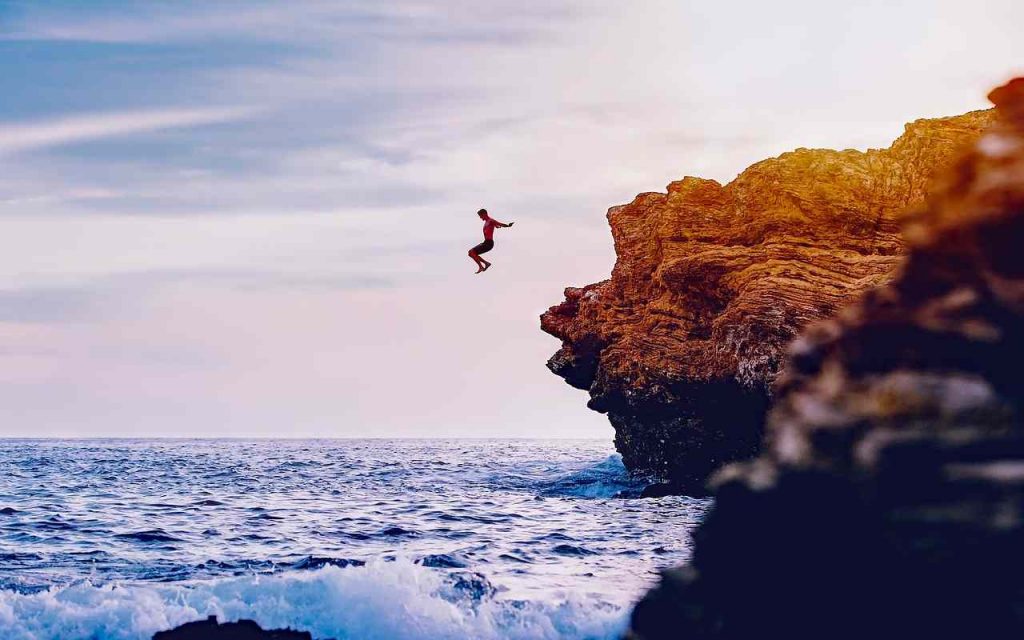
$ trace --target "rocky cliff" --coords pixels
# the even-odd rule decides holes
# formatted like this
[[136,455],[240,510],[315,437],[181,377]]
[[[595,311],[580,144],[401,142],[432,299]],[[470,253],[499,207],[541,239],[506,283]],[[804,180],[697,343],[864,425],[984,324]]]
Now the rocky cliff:
[[710,472],[725,462],[753,456],[760,442],[769,389],[778,374],[784,346],[808,323],[828,316],[865,289],[886,282],[904,249],[898,233],[898,214],[908,206],[922,201],[934,169],[948,163],[956,149],[976,137],[991,122],[991,113],[985,110],[956,117],[915,121],[889,149],[863,152],[801,149],[752,165],[729,184],[689,177],[669,185],[667,193],[648,193],[607,212],[618,258],[610,280],[565,291],[566,300],[541,315],[541,328],[564,342],[547,366],[571,385],[590,391],[590,408],[607,413],[616,432],[616,445],[630,469],[672,480],[674,490],[700,493]]
[[833,319],[810,328],[795,342],[769,418],[765,450],[755,461],[729,466],[715,478],[717,504],[698,532],[691,566],[670,571],[634,611],[631,635],[635,639],[780,637],[787,638],[947,637],[1016,638],[1024,636],[1024,378],[1021,374],[1024,335],[1024,78],[992,92],[999,119],[939,181],[926,203],[907,218],[904,237],[909,252],[890,285],[873,289]]

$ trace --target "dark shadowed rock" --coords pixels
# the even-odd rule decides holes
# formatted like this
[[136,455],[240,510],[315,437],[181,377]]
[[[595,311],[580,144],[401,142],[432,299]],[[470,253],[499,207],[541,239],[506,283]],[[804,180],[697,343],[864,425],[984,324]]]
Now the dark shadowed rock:
[[237,622],[218,623],[216,616],[211,616],[205,620],[187,623],[168,631],[158,632],[153,636],[153,640],[312,640],[311,633],[289,630],[263,630],[256,622],[249,620],[241,620]]
[[890,285],[877,288],[827,322],[812,326],[795,342],[769,418],[765,451],[753,462],[732,465],[715,476],[716,506],[696,534],[692,564],[665,573],[659,585],[636,606],[629,636],[637,640],[723,638],[1024,638],[1024,377],[1020,374],[1024,351],[1024,82],[1021,78],[991,93],[1000,119],[938,181],[927,202],[908,217],[904,233],[909,252]]

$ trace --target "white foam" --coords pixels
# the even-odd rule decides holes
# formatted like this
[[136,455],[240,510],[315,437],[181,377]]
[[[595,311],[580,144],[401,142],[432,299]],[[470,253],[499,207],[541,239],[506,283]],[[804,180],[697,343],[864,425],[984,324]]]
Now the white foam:
[[551,495],[559,495],[586,498],[611,498],[625,491],[634,490],[638,493],[645,484],[641,481],[630,477],[625,467],[620,454],[612,454],[601,462],[559,477],[546,483],[544,493]]
[[290,627],[311,632],[315,638],[415,639],[468,638],[550,639],[617,638],[625,628],[627,610],[584,596],[563,596],[547,602],[518,603],[488,598],[476,602],[447,595],[444,573],[403,560],[396,562],[373,562],[364,567],[328,567],[321,570],[170,584],[95,585],[84,583],[33,594],[0,591],[0,638],[11,640],[148,640],[154,632],[214,614],[225,621],[251,618],[266,628]]

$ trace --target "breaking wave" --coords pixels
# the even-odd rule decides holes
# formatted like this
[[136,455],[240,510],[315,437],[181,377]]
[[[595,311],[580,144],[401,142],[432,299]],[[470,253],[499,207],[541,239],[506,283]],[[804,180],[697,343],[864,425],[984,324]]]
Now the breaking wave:
[[645,480],[630,475],[624,465],[620,454],[612,454],[601,462],[561,476],[542,485],[541,490],[542,495],[555,496],[559,495],[582,498],[636,497],[647,484]]
[[224,621],[252,618],[266,628],[294,627],[324,638],[614,638],[623,628],[629,607],[653,583],[659,570],[683,562],[689,555],[689,534],[710,503],[678,497],[649,501],[622,499],[639,493],[645,482],[630,476],[607,441],[433,440],[144,441],[0,441],[0,581],[0,640],[88,640],[149,639],[154,632],[213,615]]
[[265,628],[291,628],[310,631],[315,638],[416,639],[455,638],[594,639],[619,637],[625,627],[627,612],[620,606],[576,595],[541,602],[501,599],[483,575],[470,572],[450,573],[402,560],[342,568],[330,566],[310,571],[291,571],[278,574],[175,583],[93,585],[89,581],[34,593],[0,591],[0,637],[10,640],[57,638],[64,640],[148,640],[155,632],[215,614],[223,621],[251,618]]

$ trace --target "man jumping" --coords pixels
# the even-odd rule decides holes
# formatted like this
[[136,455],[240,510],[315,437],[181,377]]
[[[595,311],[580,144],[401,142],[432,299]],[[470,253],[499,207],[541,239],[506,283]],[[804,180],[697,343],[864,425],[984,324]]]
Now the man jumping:
[[468,253],[469,257],[475,261],[478,267],[477,274],[486,271],[492,264],[484,259],[479,255],[490,251],[494,246],[493,238],[494,228],[500,228],[511,227],[515,222],[506,224],[495,220],[489,216],[486,209],[481,209],[477,212],[480,219],[484,221],[483,233],[484,235],[484,241],[470,249]]

